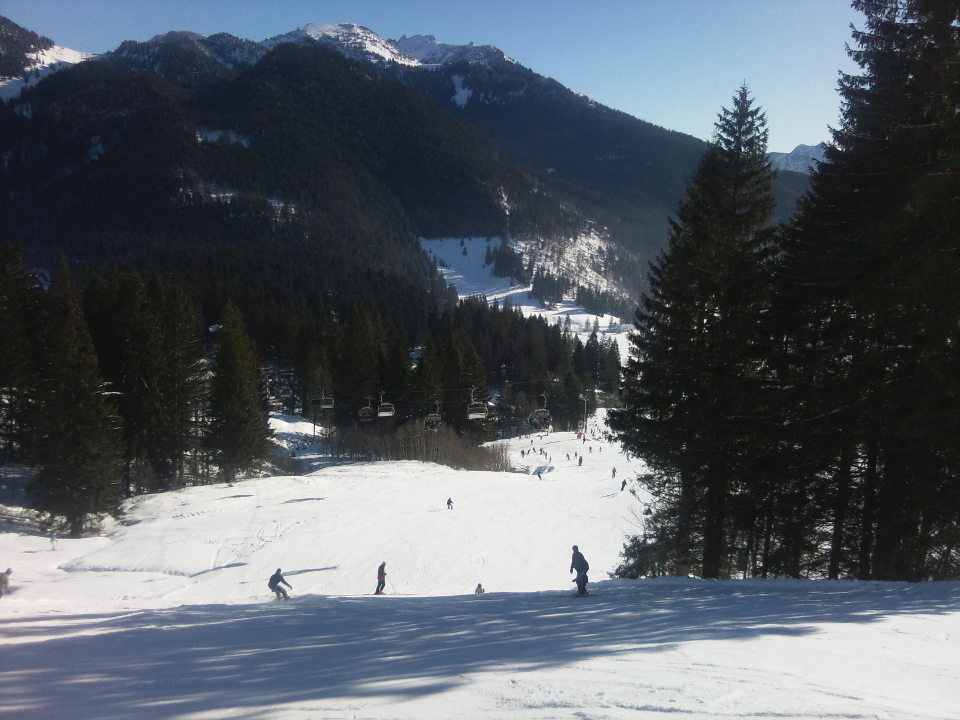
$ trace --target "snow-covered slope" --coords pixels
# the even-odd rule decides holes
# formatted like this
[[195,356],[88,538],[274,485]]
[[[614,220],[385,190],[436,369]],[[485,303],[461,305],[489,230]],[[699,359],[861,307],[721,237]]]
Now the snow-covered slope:
[[782,153],[772,152],[767,154],[775,169],[807,173],[814,169],[817,162],[824,160],[824,144],[811,145],[800,144],[789,153]]
[[[566,432],[508,441],[508,454],[517,467],[513,473],[463,472],[417,463],[333,464],[315,452],[310,424],[275,417],[276,433],[312,472],[296,477],[262,478],[134,498],[123,521],[99,537],[52,542],[41,533],[0,523],[0,560],[12,569],[11,594],[0,599],[0,695],[3,713],[19,720],[193,720],[220,718],[311,720],[319,718],[596,718],[653,720],[666,718],[824,720],[830,717],[949,720],[960,703],[960,671],[955,640],[960,634],[960,583],[880,583],[778,580],[711,582],[677,578],[635,581],[607,579],[625,533],[640,529],[642,504],[619,486],[642,470],[612,445]],[[569,548],[576,542],[590,562],[591,596],[572,598]],[[265,580],[279,566],[293,588],[290,602],[273,600]],[[387,560],[387,596],[372,597],[378,563]],[[478,581],[488,592],[473,594]]]
[[491,45],[475,45],[471,43],[464,45],[453,45],[437,41],[434,35],[415,35],[413,36],[402,36],[399,40],[393,41],[393,45],[406,56],[413,58],[423,65],[441,65],[464,61],[475,63],[487,63],[496,59],[513,61],[504,55],[502,51]]
[[55,45],[48,49],[33,53],[28,56],[29,65],[25,70],[22,76],[10,78],[0,78],[0,100],[7,101],[17,97],[25,87],[34,85],[49,74],[91,58],[95,55]]
[[336,47],[350,57],[378,61],[388,61],[406,65],[418,65],[418,61],[407,56],[392,43],[382,38],[374,32],[365,27],[349,23],[331,24],[310,23],[290,32],[264,40],[263,44],[267,47],[273,47],[283,42],[300,43],[316,42]]
[[[571,331],[585,343],[594,327],[617,342],[621,358],[626,360],[629,353],[628,334],[633,328],[622,319],[611,314],[599,315],[589,313],[570,299],[549,307],[529,296],[531,285],[512,283],[510,278],[498,278],[491,274],[492,268],[483,263],[489,243],[499,244],[499,239],[489,240],[482,238],[421,240],[421,246],[438,265],[440,271],[447,283],[455,287],[460,297],[485,297],[489,301],[503,303],[507,300],[525,316],[541,316],[552,324],[565,324],[569,318]],[[606,285],[602,274],[594,265],[602,254],[601,239],[588,234],[564,247],[555,248],[553,256],[539,255],[534,259],[535,264],[556,272],[561,271],[589,285],[610,291],[613,287]],[[527,262],[534,251],[521,249]]]

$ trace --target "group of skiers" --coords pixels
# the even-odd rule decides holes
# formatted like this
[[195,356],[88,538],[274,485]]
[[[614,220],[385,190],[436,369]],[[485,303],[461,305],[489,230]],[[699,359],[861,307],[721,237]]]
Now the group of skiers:
[[[587,572],[590,566],[576,544],[574,545],[570,568],[570,572],[578,572],[573,581],[577,584],[578,596],[588,595],[586,588],[588,581]],[[277,568],[276,572],[268,579],[268,588],[276,594],[276,599],[289,599],[289,595],[281,584],[292,590],[292,586],[283,577],[281,568]],[[383,595],[386,582],[385,560],[377,568],[377,583],[374,595]],[[6,579],[10,572],[9,568],[6,573],[0,575],[0,596],[6,588]],[[479,582],[474,590],[475,594],[484,594],[485,590]]]

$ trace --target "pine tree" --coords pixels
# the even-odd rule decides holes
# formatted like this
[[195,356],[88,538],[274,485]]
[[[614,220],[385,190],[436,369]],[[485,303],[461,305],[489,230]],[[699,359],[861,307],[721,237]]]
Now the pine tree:
[[240,473],[253,468],[267,456],[270,433],[265,390],[259,372],[258,356],[245,328],[242,315],[231,302],[224,309],[222,324],[217,334],[218,347],[215,359],[209,400],[211,420],[207,443],[214,451],[225,480],[231,484]]
[[81,535],[91,515],[116,513],[121,494],[119,418],[99,374],[97,358],[71,274],[65,262],[61,262],[47,299],[49,318],[44,349],[45,362],[40,372],[35,401],[29,414],[28,456],[39,469],[30,489],[36,508],[52,516],[64,518],[73,537]]
[[35,284],[24,268],[22,250],[11,245],[0,246],[0,325],[3,329],[3,336],[0,342],[0,459],[5,462],[22,460],[21,426],[24,412],[28,404],[38,353],[40,312],[39,297]]
[[636,313],[632,347],[621,389],[624,408],[611,414],[610,424],[625,447],[645,460],[652,470],[651,488],[672,527],[674,570],[683,573],[699,557],[703,577],[718,578],[730,570],[727,556],[734,498],[744,490],[737,484],[750,477],[748,438],[761,415],[760,387],[763,377],[759,320],[769,296],[765,271],[774,235],[767,225],[774,203],[771,193],[772,172],[766,157],[767,132],[765,118],[743,85],[734,97],[732,109],[723,109],[718,118],[714,140],[706,151],[672,225],[667,249],[651,268],[650,287]]
[[854,33],[855,47],[849,52],[863,72],[842,77],[843,116],[825,160],[813,177],[811,191],[786,236],[778,286],[777,314],[790,340],[785,384],[794,388],[793,421],[810,464],[829,479],[827,498],[832,526],[828,575],[852,574],[864,578],[916,580],[958,572],[956,549],[960,540],[960,450],[958,327],[960,251],[957,244],[960,140],[960,64],[960,5],[926,0],[857,0],[853,6],[865,14],[865,29]]

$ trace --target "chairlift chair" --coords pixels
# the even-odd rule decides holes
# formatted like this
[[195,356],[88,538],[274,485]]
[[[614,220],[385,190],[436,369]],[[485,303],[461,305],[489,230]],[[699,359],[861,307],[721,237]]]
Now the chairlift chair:
[[552,418],[549,411],[544,408],[540,408],[531,412],[528,418],[528,424],[535,429],[543,429],[549,426],[552,422]]
[[467,419],[472,420],[479,420],[486,419],[488,414],[486,405],[481,402],[470,402],[467,407]]
[[531,412],[528,418],[528,423],[533,429],[542,430],[548,428],[552,422],[552,418],[549,411],[546,407],[546,395],[543,393],[544,406]]
[[381,401],[378,406],[377,411],[377,417],[392,417],[395,413],[395,408],[393,404],[388,402],[383,402],[383,394],[381,391]]
[[470,394],[471,398],[467,406],[467,420],[481,420],[486,419],[488,414],[487,407],[485,403],[474,398],[474,394],[475,388],[471,388]]
[[371,404],[371,400],[368,396],[368,404],[360,409],[358,412],[358,419],[362,422],[368,422],[374,420],[374,412],[373,408]]

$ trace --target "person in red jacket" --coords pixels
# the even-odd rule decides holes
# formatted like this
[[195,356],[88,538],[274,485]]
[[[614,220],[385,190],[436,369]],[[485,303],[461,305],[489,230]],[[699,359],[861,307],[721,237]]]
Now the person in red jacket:
[[378,595],[382,595],[385,584],[386,577],[385,566],[385,561],[383,561],[378,568],[377,575],[378,583],[374,594]]

